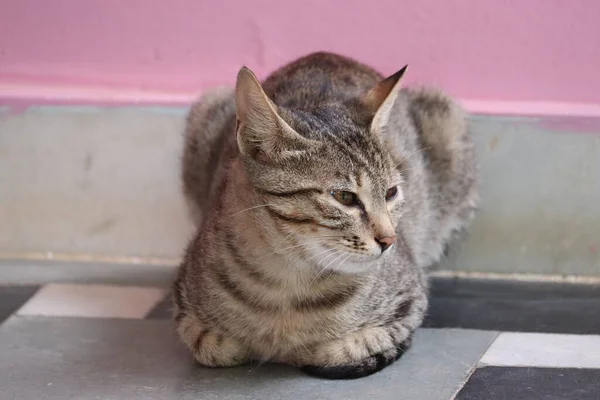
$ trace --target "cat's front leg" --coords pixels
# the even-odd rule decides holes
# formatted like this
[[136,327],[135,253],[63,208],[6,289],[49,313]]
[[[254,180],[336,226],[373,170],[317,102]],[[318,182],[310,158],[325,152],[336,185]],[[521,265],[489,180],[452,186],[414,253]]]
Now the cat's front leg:
[[302,370],[311,375],[332,379],[353,379],[363,377],[379,371],[391,364],[403,355],[411,345],[412,331],[398,322],[394,322],[389,325],[363,328],[342,338],[317,346],[311,357],[310,364],[302,366]]
[[191,351],[197,362],[203,366],[210,367],[230,367],[243,364],[249,361],[248,350],[238,341],[218,333],[205,326],[196,316],[188,314],[181,314],[177,323],[177,331],[184,342]]

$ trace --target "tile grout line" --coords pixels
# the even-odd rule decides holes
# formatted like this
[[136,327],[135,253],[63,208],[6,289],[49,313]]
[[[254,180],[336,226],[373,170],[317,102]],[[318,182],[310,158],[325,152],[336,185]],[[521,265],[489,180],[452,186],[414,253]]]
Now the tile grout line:
[[[170,270],[180,264],[182,258],[169,257],[125,256],[98,255],[94,254],[76,253],[34,252],[25,253],[0,251],[0,261],[32,262],[37,261],[76,263],[76,262],[89,263],[98,263],[142,267],[146,266],[163,267]],[[513,273],[480,272],[476,271],[431,270],[429,276],[435,278],[473,279],[488,280],[501,280],[525,282],[574,283],[591,285],[600,284],[600,276],[596,276],[545,274]],[[53,264],[51,268],[61,268]]]
[[486,348],[481,354],[479,358],[470,368],[467,374],[467,376],[449,400],[455,400],[457,396],[467,383],[471,377],[480,366],[480,362],[483,357],[498,338],[503,331],[495,331],[496,335],[494,338]]
[[110,264],[135,265],[142,265],[163,266],[167,268],[172,266],[177,265],[181,262],[181,258],[157,257],[135,256],[119,256],[101,255],[77,253],[34,252],[25,253],[11,252],[0,252],[0,260],[13,261],[38,261],[71,262],[94,262]]
[[600,276],[592,276],[545,274],[513,273],[502,273],[488,272],[466,271],[441,270],[428,272],[430,277],[443,278],[460,278],[465,279],[496,280],[503,280],[525,282],[538,282],[561,283],[574,283],[595,285],[600,283]]

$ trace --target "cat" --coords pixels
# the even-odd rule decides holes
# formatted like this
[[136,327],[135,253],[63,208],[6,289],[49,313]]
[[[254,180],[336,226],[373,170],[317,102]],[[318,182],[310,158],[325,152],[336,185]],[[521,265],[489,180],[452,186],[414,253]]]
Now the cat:
[[199,231],[189,244],[173,285],[174,317],[178,333],[199,364],[210,367],[230,367],[253,361],[291,364],[312,375],[332,379],[351,379],[370,375],[391,364],[409,349],[414,331],[420,326],[428,305],[426,268],[440,259],[448,242],[471,221],[478,203],[476,153],[462,108],[439,91],[399,89],[406,67],[386,78],[366,65],[339,55],[321,52],[307,55],[275,71],[262,84],[246,66],[239,71],[235,89],[223,88],[206,93],[192,107],[188,115],[182,164],[183,189]]

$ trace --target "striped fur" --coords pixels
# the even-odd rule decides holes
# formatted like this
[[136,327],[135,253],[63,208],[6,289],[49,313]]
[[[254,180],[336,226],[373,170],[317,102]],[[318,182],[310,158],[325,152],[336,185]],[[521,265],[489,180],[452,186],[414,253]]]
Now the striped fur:
[[[394,362],[408,350],[414,330],[420,325],[427,307],[427,285],[424,268],[439,260],[454,233],[466,227],[477,204],[475,155],[461,108],[441,93],[429,90],[397,90],[403,70],[385,80],[378,72],[353,60],[327,53],[314,53],[277,70],[260,85],[249,70],[241,69],[236,90],[223,89],[206,94],[192,107],[187,123],[182,173],[184,189],[199,230],[188,247],[173,287],[176,325],[182,339],[200,364],[211,367],[230,366],[252,361],[286,363],[302,367],[307,373],[332,379],[355,378],[371,374]],[[346,206],[332,195],[342,190],[358,194],[356,202]],[[392,248],[381,247],[384,239],[396,236]],[[389,188],[397,187],[397,195],[385,198]]]

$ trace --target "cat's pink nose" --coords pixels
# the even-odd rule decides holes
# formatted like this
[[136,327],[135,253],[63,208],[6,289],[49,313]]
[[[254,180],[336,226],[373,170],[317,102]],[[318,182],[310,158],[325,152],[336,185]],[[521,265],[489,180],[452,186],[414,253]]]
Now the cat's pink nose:
[[396,238],[396,236],[385,236],[387,237],[383,237],[375,238],[375,241],[378,243],[382,250],[381,251],[383,252],[391,246],[395,242]]

